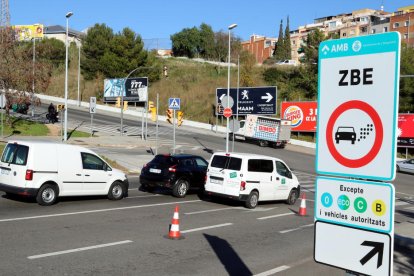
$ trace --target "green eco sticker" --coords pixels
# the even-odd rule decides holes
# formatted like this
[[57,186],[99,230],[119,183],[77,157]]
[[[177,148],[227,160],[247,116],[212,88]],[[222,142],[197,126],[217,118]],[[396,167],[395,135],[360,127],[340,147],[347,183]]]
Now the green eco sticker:
[[236,172],[232,172],[231,174],[230,172],[230,178],[236,178],[237,177],[237,173]]
[[287,179],[283,178],[282,177],[281,184],[286,184],[286,180]]

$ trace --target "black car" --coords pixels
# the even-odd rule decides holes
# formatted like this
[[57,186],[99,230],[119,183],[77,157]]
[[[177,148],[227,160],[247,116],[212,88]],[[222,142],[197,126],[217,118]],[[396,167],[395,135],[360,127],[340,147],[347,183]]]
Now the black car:
[[187,154],[169,155],[156,155],[153,160],[146,164],[141,171],[140,178],[141,187],[151,192],[155,187],[162,187],[171,189],[174,196],[181,198],[185,196],[190,188],[204,188],[205,179],[208,163],[205,159],[199,156]]

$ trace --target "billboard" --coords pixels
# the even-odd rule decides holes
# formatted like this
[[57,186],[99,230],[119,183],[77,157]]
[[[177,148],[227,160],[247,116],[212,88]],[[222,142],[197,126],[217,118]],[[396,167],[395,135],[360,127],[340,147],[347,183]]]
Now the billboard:
[[317,101],[311,101],[307,102],[281,102],[281,110],[280,114],[281,118],[291,120],[292,124],[292,131],[305,132],[316,132],[317,114]]
[[397,139],[398,147],[414,147],[414,114],[399,114],[398,117],[398,135]]
[[16,25],[12,27],[15,33],[16,39],[16,40],[21,41],[29,41],[33,39],[33,38],[37,38],[42,39],[43,37],[43,25],[41,24],[35,24],[33,25]]
[[[104,79],[104,102],[115,102],[117,98],[123,95],[124,101],[135,102],[146,102],[148,99],[148,77],[141,77],[137,78],[128,78],[125,82],[125,79]],[[124,81],[125,83],[125,89],[124,89]]]
[[[229,93],[231,103],[234,103],[232,107],[232,114],[234,115],[238,114],[239,115],[275,115],[276,113],[277,87],[240,87],[238,88],[230,88]],[[223,108],[227,103],[222,100],[226,101],[227,92],[227,88],[216,88],[216,107],[217,105],[216,115],[223,115]]]

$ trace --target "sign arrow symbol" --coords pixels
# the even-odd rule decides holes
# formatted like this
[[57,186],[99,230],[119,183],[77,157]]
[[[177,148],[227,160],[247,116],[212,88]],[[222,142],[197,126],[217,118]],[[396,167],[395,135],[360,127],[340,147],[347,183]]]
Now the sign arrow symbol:
[[268,100],[265,102],[268,102],[273,99],[273,96],[269,93],[267,91],[266,96],[262,96],[261,99],[263,99]]
[[370,246],[374,248],[366,255],[360,260],[360,262],[363,266],[366,263],[378,253],[377,268],[378,268],[382,265],[383,253],[384,247],[384,243],[369,241],[365,241],[360,245],[365,246]]
[[326,44],[322,49],[323,52],[329,51],[330,50],[328,46]]

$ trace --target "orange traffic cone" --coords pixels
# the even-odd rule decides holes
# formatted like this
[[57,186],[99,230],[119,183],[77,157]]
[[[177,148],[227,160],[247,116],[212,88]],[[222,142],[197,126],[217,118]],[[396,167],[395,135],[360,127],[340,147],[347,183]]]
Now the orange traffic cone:
[[302,193],[301,203],[300,205],[299,212],[299,216],[306,216],[306,202],[305,193]]
[[183,238],[180,233],[179,226],[179,209],[178,205],[176,205],[174,213],[170,227],[168,237],[170,239],[175,239],[173,240],[181,239]]

